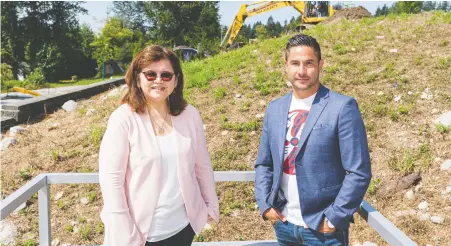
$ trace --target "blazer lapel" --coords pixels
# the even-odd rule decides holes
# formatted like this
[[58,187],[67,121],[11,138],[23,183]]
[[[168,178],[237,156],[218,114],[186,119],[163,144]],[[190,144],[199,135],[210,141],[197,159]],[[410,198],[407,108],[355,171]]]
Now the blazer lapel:
[[318,95],[316,95],[309,113],[304,127],[301,134],[300,140],[300,144],[299,149],[302,149],[303,145],[304,145],[306,140],[317,121],[319,117],[323,111],[328,102],[329,92],[329,90],[322,85],[321,84],[317,94]]
[[285,141],[286,139],[287,124],[288,112],[290,107],[292,96],[292,92],[290,92],[281,100],[280,105],[276,110],[278,110],[276,114],[277,116],[275,120],[276,120],[276,124],[274,124],[276,127],[276,134],[277,138],[276,138],[278,145],[279,157],[278,161],[279,159],[281,161],[280,165],[282,165],[284,156]]
[[171,116],[173,128],[175,134],[176,142],[176,147],[178,152],[177,159],[178,157],[177,166],[177,175],[179,180],[182,184],[185,179],[187,174],[190,174],[190,165],[188,165],[188,158],[180,158],[181,153],[187,148],[189,148],[190,135],[189,130],[186,123],[183,123],[186,119],[181,115],[177,116]]

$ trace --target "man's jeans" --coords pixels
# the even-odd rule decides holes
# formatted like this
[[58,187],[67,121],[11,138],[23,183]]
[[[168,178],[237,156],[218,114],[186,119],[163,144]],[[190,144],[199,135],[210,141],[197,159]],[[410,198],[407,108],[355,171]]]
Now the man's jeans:
[[303,245],[308,246],[312,245],[337,246],[348,246],[349,242],[349,230],[338,230],[332,233],[322,233],[315,231],[311,229],[305,229],[304,227],[295,225],[289,222],[283,222],[279,220],[272,226],[274,227],[278,242],[280,246],[294,246]]

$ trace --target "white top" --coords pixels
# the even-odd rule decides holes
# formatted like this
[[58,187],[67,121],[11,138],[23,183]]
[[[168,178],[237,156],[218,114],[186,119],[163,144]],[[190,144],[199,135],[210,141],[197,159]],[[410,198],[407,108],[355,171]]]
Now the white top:
[[283,169],[283,174],[281,184],[281,188],[287,200],[287,203],[282,212],[282,213],[290,223],[300,226],[305,226],[300,206],[299,192],[297,186],[295,166],[295,162],[297,154],[302,143],[299,142],[301,134],[314,99],[316,94],[304,99],[298,99],[293,95],[290,106],[287,122],[287,131],[285,143]]
[[177,174],[178,154],[175,132],[173,131],[167,135],[156,137],[161,154],[162,162],[162,189],[159,197],[157,206],[152,219],[151,228],[147,237],[147,241],[152,242],[160,241],[168,238],[176,234],[185,228],[189,223],[183,199]]

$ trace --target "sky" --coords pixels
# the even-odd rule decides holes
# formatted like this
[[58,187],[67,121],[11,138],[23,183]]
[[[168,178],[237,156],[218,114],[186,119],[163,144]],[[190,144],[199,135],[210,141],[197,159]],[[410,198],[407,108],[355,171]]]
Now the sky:
[[[112,1],[88,1],[82,5],[82,6],[88,10],[88,15],[78,15],[80,24],[87,23],[92,28],[95,33],[100,32],[107,18],[113,14],[111,10],[112,5]],[[246,19],[245,24],[252,24],[258,21],[265,23],[271,15],[275,21],[279,21],[283,25],[284,21],[289,20],[293,17],[297,17],[301,14],[291,7],[286,7],[268,12]],[[254,1],[220,1],[219,5],[220,23],[222,25],[229,26],[237,13],[242,4],[249,4]],[[383,6],[384,4],[391,5],[394,1],[338,1],[343,4],[356,7],[361,5],[374,15],[375,12],[378,6]],[[330,2],[334,5],[337,1]]]

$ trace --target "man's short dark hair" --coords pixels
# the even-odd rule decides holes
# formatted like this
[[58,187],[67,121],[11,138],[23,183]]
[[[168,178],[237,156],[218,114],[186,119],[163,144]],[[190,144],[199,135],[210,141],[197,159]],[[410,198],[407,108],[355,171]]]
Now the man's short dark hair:
[[308,35],[302,34],[298,34],[289,39],[289,40],[286,46],[285,53],[285,60],[289,59],[288,58],[289,52],[292,47],[303,46],[311,47],[313,50],[315,54],[318,59],[318,63],[321,59],[321,51],[320,46],[316,39]]

